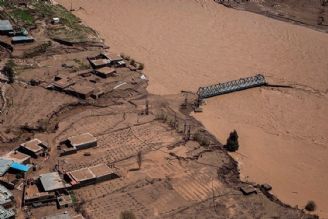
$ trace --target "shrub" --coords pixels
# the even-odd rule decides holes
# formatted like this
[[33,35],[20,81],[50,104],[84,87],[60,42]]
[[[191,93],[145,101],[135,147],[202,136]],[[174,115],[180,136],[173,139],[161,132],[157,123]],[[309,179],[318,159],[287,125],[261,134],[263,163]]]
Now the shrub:
[[4,73],[8,78],[9,83],[13,83],[15,78],[15,73],[14,69],[15,63],[14,64],[13,60],[10,59],[6,64],[3,70],[4,70]]
[[134,213],[130,211],[123,211],[122,213],[121,211],[120,218],[121,219],[136,219],[136,217]]
[[134,59],[132,59],[131,58],[130,63],[133,67],[134,65],[135,67],[136,63]]
[[308,201],[305,207],[306,210],[309,211],[314,211],[316,209],[316,205],[314,201],[310,200],[311,201]]
[[197,131],[193,136],[193,139],[198,142],[201,146],[209,146],[211,142],[208,137],[205,136],[201,131]]
[[225,146],[228,151],[233,152],[237,151],[239,148],[238,137],[238,135],[235,129],[234,131],[230,133],[229,138],[228,137],[227,142]]
[[144,64],[143,63],[139,63],[138,69],[141,70],[145,69],[144,68]]

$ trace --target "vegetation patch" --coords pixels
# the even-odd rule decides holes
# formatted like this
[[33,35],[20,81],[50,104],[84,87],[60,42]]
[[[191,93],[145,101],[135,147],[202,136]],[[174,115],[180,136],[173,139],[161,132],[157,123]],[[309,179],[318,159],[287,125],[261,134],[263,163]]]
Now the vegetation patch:
[[3,70],[5,75],[8,77],[8,81],[9,83],[13,83],[15,79],[15,66],[16,66],[15,62],[11,59],[9,59],[5,66]]
[[34,19],[30,12],[31,11],[20,9],[16,9],[14,10],[10,13],[16,21],[18,21],[22,22],[27,25],[33,25],[34,23]]

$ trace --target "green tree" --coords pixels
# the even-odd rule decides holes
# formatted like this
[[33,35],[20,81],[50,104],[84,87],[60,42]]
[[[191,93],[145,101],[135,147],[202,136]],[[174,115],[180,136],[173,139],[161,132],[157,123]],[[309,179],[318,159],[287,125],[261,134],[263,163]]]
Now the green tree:
[[305,207],[306,210],[308,211],[312,211],[316,210],[316,206],[315,202],[311,200],[312,201],[308,201]]
[[232,131],[234,132],[231,132],[227,140],[227,142],[225,146],[228,151],[233,152],[237,151],[239,148],[238,135],[236,130]]

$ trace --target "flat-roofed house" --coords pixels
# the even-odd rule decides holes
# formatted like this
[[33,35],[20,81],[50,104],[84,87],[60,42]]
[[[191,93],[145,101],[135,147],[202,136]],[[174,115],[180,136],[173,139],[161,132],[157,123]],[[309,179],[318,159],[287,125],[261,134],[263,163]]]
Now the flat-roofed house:
[[124,60],[123,59],[120,55],[115,54],[111,52],[109,53],[103,54],[107,56],[111,63],[111,65],[115,65]]
[[95,166],[89,167],[90,171],[95,175],[97,183],[98,182],[99,182],[107,180],[114,179],[119,177],[116,172],[113,168],[108,167],[108,165],[104,164],[100,164]]
[[116,71],[116,69],[115,68],[107,67],[101,67],[103,68],[95,69],[95,74],[99,76],[99,77],[106,78],[110,77],[115,75]]
[[[55,79],[55,82],[52,83],[53,88],[58,91],[62,91],[70,86],[74,84],[74,81],[70,80],[72,79],[66,78],[59,78],[59,76],[56,76]],[[56,80],[56,77],[57,77],[58,80]]]
[[9,20],[0,20],[0,34],[10,34],[8,33],[13,31],[13,28]]
[[89,61],[92,67],[96,69],[97,68],[101,68],[109,65],[110,64],[110,60],[105,58],[100,58],[102,59],[89,59]]
[[37,139],[33,139],[29,141],[21,144],[18,150],[23,153],[30,155],[32,157],[36,158],[44,153],[48,148],[48,144],[41,141],[42,140]]
[[94,57],[87,57],[87,59],[92,67],[93,68],[95,69],[100,68],[107,66],[111,65],[110,64],[110,59],[105,55],[107,54],[101,53],[100,54]]
[[31,156],[28,155],[24,153],[22,153],[17,150],[12,150],[14,151],[11,151],[5,155],[3,157],[7,159],[11,160],[15,162],[23,164],[27,164],[30,163]]
[[70,146],[75,148],[78,150],[84,149],[97,146],[97,139],[90,133],[84,133],[79,135],[73,136],[68,138],[67,141]]
[[15,211],[12,209],[6,209],[2,206],[0,204],[0,218],[3,219],[14,219],[15,217]]
[[77,97],[82,99],[86,99],[92,95],[95,89],[94,87],[89,85],[90,84],[84,83],[83,84],[77,83],[79,84],[75,84],[65,89],[65,92],[69,94]]
[[0,185],[0,205],[6,208],[11,207],[13,203],[14,197],[12,193],[5,187],[2,185]]
[[59,172],[50,172],[52,173],[48,173],[42,174],[40,175],[39,179],[43,188],[45,192],[49,192],[64,189],[65,187],[65,185],[63,181],[60,177],[58,173]]
[[27,43],[29,43],[34,42],[34,38],[30,36],[16,36],[12,37],[12,41],[11,39],[12,44]]
[[10,167],[13,162],[14,161],[4,158],[0,158],[0,176],[2,176],[8,171]]
[[114,179],[119,177],[116,172],[105,164],[100,164],[98,165],[84,168],[68,172],[64,176],[67,181],[71,184],[73,188],[75,187],[79,187],[88,185],[100,182],[107,180]]

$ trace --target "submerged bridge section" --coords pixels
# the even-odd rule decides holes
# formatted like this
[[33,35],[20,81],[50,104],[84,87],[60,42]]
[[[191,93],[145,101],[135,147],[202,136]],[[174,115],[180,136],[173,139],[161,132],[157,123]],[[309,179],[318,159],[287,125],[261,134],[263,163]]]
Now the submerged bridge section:
[[220,95],[233,92],[251,88],[265,85],[266,83],[264,76],[260,74],[254,76],[231,81],[208,86],[204,87],[200,87],[197,92],[198,98],[200,100],[202,99]]

